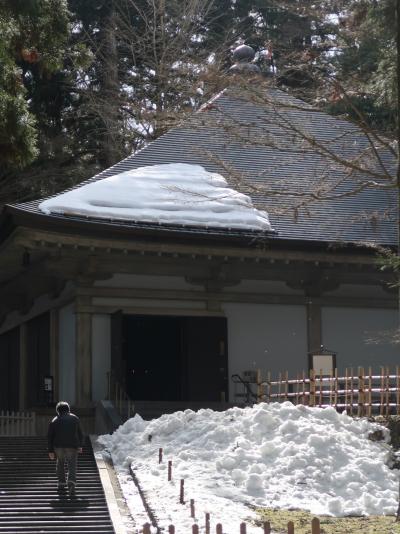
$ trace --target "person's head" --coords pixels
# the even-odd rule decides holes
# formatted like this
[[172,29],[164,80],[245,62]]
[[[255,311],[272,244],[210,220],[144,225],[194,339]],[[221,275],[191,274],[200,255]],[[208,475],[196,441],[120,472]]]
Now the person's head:
[[67,401],[61,401],[57,403],[56,407],[56,411],[58,415],[61,415],[66,414],[70,412],[70,407]]

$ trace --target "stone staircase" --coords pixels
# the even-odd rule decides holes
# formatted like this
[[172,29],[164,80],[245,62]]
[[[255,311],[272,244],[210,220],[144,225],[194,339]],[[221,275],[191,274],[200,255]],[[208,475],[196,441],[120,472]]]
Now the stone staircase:
[[89,439],[85,444],[83,454],[79,455],[77,487],[75,498],[70,498],[67,493],[58,493],[55,471],[55,462],[48,459],[46,438],[41,437],[0,437],[0,532],[9,534],[26,533],[64,534],[68,533],[81,534],[89,533],[102,534],[114,533],[103,489]]

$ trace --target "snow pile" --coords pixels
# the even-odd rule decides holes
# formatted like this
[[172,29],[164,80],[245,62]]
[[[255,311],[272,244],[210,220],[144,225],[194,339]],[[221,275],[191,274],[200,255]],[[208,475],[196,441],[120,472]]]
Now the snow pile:
[[42,202],[38,208],[46,214],[57,213],[126,221],[218,227],[251,230],[266,231],[271,230],[267,212],[255,209],[249,197],[228,187],[225,178],[219,174],[207,172],[202,166],[178,163],[147,166],[128,171],[87,184]]
[[[140,483],[163,526],[173,523],[184,533],[193,522],[186,506],[179,505],[179,481],[185,479],[185,500],[195,499],[197,517],[202,524],[205,512],[210,512],[215,521],[224,524],[224,531],[239,532],[238,524],[253,513],[247,504],[276,508],[300,508],[316,514],[326,514],[336,516],[382,514],[395,514],[397,507],[399,473],[387,467],[391,448],[386,443],[369,441],[368,434],[381,427],[364,420],[355,420],[330,408],[325,409],[297,406],[287,403],[259,404],[249,408],[233,408],[223,412],[208,410],[178,412],[146,422],[137,415],[129,420],[112,435],[101,436],[99,440],[111,453],[114,462],[124,481],[123,486],[129,503],[129,495],[133,495],[132,485],[124,474],[131,462]],[[173,460],[173,482],[167,482],[167,460]],[[158,464],[158,451],[161,446],[164,451],[164,462]],[[137,514],[136,503],[132,514]]]

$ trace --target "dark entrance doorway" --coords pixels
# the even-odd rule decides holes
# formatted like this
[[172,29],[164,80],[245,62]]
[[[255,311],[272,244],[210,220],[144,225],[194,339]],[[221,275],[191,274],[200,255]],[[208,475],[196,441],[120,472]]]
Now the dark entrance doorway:
[[18,410],[19,406],[19,371],[20,337],[19,328],[15,328],[0,336],[0,410]]
[[[186,401],[220,401],[228,398],[226,318],[135,315],[114,314],[112,336],[112,363],[115,373],[125,385],[129,396],[135,400]],[[123,343],[116,341],[119,336]]]

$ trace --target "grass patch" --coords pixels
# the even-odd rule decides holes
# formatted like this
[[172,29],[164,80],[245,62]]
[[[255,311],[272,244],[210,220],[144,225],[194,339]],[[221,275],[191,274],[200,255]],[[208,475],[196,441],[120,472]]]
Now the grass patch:
[[343,517],[345,518],[336,518],[329,516],[316,516],[308,512],[299,510],[257,509],[260,524],[268,520],[274,533],[287,533],[287,522],[293,521],[295,529],[295,534],[311,534],[311,522],[314,517],[319,517],[321,526],[321,534],[400,534],[400,523],[395,523],[395,516]]

